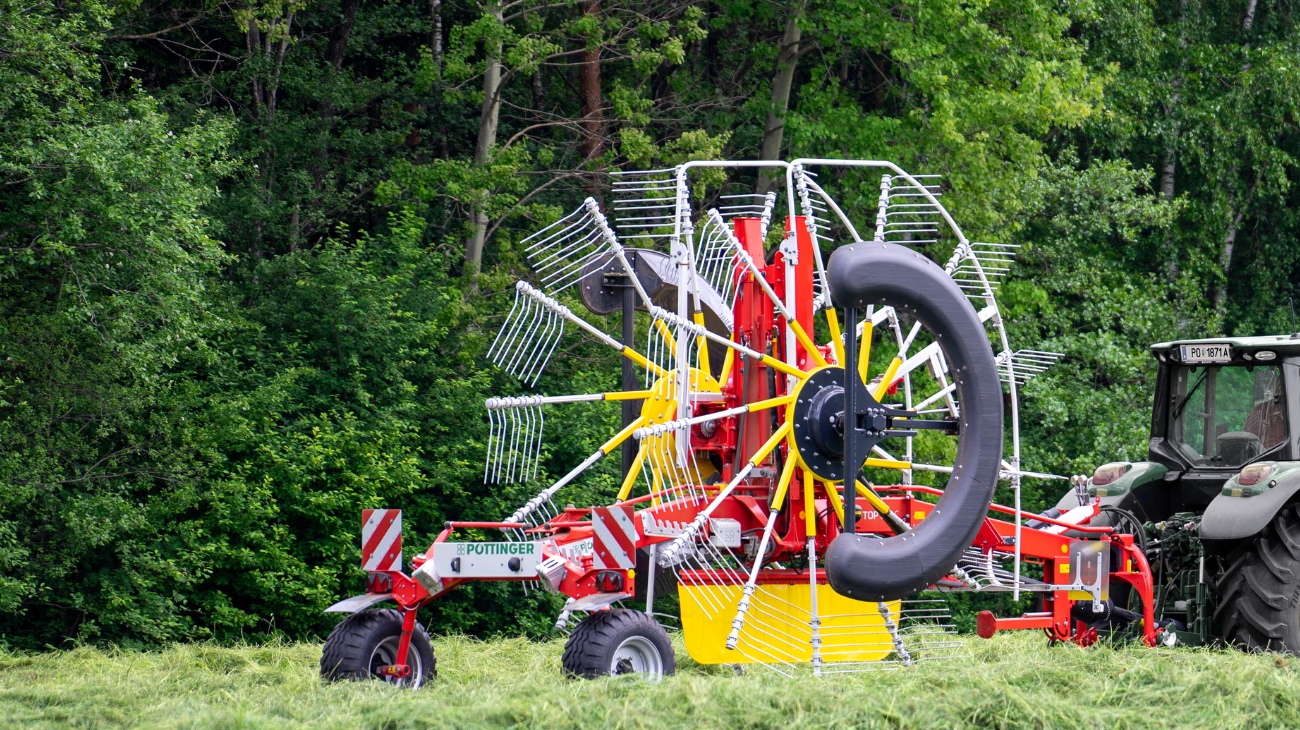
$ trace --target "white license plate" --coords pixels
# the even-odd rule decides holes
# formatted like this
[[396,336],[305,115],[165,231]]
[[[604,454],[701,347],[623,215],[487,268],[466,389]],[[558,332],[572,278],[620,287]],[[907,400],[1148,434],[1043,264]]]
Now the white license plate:
[[1231,362],[1233,358],[1232,346],[1228,344],[1194,344],[1181,346],[1181,358],[1184,363],[1191,364],[1214,363],[1224,363]]
[[536,578],[538,564],[542,557],[542,543],[531,542],[497,542],[441,543],[435,544],[433,558],[438,575],[444,579],[457,578]]

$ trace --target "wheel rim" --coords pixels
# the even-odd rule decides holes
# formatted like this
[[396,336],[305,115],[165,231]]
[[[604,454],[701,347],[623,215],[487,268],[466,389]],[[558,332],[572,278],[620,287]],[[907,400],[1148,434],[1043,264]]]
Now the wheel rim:
[[624,640],[615,650],[611,658],[610,674],[616,676],[636,674],[655,679],[663,677],[663,659],[657,647],[647,637],[635,636]]
[[422,658],[419,653],[412,648],[408,650],[407,663],[411,670],[409,675],[405,678],[382,675],[380,671],[382,667],[395,664],[397,659],[400,637],[393,636],[384,639],[377,644],[370,657],[369,667],[371,675],[397,686],[417,688],[421,685],[424,673],[423,669]]

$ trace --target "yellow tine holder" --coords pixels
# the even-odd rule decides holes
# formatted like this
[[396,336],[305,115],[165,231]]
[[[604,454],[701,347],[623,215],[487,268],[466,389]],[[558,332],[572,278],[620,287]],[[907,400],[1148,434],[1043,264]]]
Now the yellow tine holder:
[[669,349],[675,351],[676,349],[676,341],[672,334],[662,320],[656,318],[654,325],[664,339],[666,344]]
[[832,306],[828,306],[826,310],[826,316],[831,339],[830,340],[837,363],[842,366],[845,358],[844,349],[844,345],[837,310]]
[[847,529],[846,514],[844,505],[840,495],[833,482],[823,482],[823,486],[826,492],[827,497],[839,520],[841,525]]
[[645,457],[645,447],[643,443],[638,449],[637,455],[623,481],[615,501],[620,502],[624,501],[628,498],[633,487],[642,470]]
[[[707,345],[707,340],[702,336],[697,336],[697,345],[699,368],[703,372],[712,375]],[[705,326],[704,318],[702,312],[695,312],[693,316],[694,322],[701,327]]]
[[805,349],[811,358],[817,366],[825,366],[827,362],[816,345],[797,320],[787,320],[798,341]]
[[868,485],[855,481],[856,493],[866,498],[868,502],[890,525],[896,534],[901,534],[911,528],[897,513],[893,512],[878,494]]
[[863,328],[859,346],[858,361],[858,372],[861,379],[865,383],[867,379],[867,375],[869,367],[873,327],[869,317],[863,324]]
[[900,357],[895,357],[891,362],[885,373],[877,385],[873,396],[878,403],[884,396],[901,365],[903,361]]
[[808,539],[812,539],[816,532],[816,519],[815,502],[813,493],[814,485],[814,478],[811,471],[805,469],[803,472],[803,484],[805,515],[805,523],[806,535]]
[[717,382],[721,384],[725,385],[729,377],[735,361],[735,350],[728,348],[725,354],[721,371]]

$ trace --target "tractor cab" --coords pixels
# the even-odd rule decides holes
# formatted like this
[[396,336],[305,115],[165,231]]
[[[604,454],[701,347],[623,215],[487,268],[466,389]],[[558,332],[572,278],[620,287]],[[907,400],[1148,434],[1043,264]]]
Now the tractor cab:
[[1087,484],[1087,494],[1065,493],[1056,509],[1064,511],[1080,504],[1079,499],[1101,498],[1103,503],[1131,512],[1138,522],[1158,522],[1178,513],[1202,513],[1248,465],[1300,461],[1300,336],[1285,335],[1176,341],[1156,344],[1151,349],[1158,363],[1147,462],[1112,462],[1098,467]]
[[1156,512],[1201,511],[1220,493],[1225,483],[1249,464],[1260,461],[1293,461],[1300,457],[1296,447],[1300,421],[1300,339],[1285,335],[1160,343],[1151,348],[1159,363],[1152,419],[1149,460],[1168,469],[1161,479],[1175,488],[1166,492],[1167,505]]

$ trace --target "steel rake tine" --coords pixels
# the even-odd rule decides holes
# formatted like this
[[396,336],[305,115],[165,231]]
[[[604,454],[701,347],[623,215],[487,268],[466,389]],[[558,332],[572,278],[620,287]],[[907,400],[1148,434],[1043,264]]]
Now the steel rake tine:
[[486,484],[491,483],[490,476],[494,461],[493,456],[493,452],[497,438],[496,433],[496,417],[493,409],[490,405],[493,399],[488,399],[488,403],[487,412],[489,420],[489,432],[483,482]]
[[506,347],[503,343],[510,341],[513,337],[513,330],[519,327],[520,318],[526,315],[522,314],[532,307],[532,302],[524,294],[521,288],[516,287],[516,295],[512,308],[506,317],[502,327],[487,354],[488,360],[499,364],[497,359],[500,355],[500,351]]

